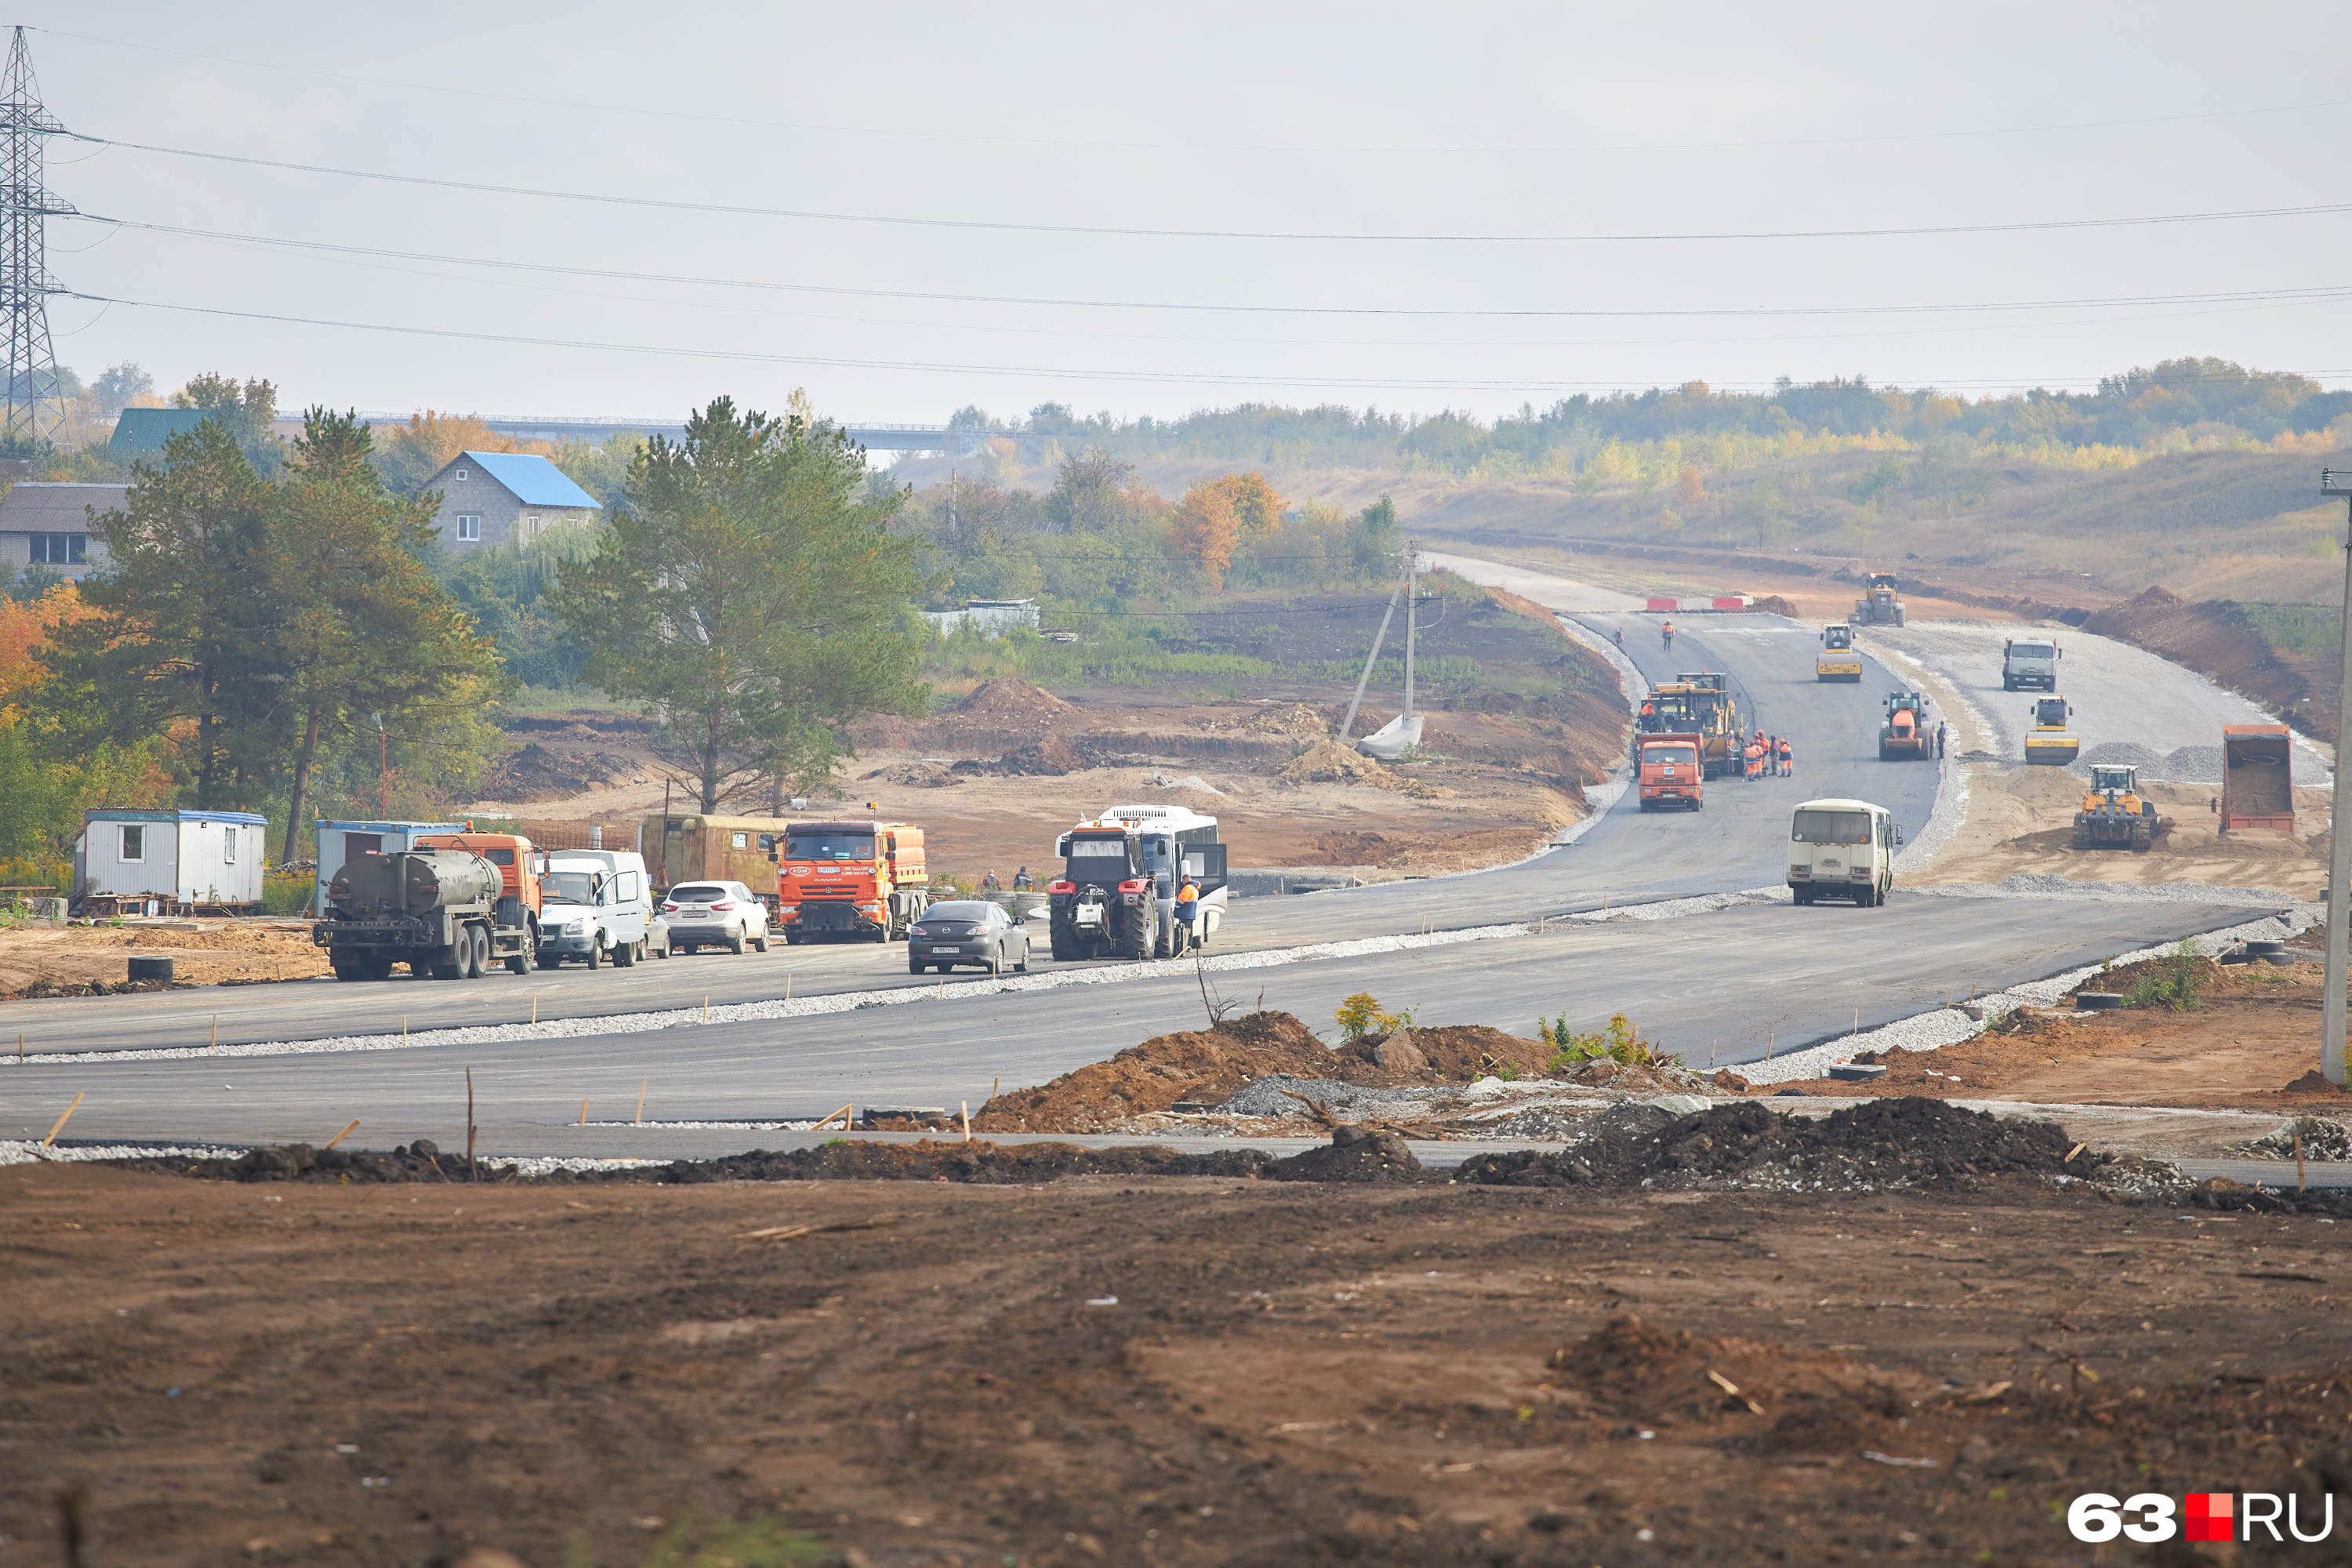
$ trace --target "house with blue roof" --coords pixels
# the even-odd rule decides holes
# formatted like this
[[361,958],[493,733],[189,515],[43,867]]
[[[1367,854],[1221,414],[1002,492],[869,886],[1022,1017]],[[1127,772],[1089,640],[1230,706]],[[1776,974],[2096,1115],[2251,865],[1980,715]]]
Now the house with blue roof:
[[491,544],[524,543],[559,524],[593,521],[602,510],[600,504],[546,458],[526,454],[465,451],[451,460],[427,482],[425,489],[442,496],[436,521],[443,547],[456,553]]

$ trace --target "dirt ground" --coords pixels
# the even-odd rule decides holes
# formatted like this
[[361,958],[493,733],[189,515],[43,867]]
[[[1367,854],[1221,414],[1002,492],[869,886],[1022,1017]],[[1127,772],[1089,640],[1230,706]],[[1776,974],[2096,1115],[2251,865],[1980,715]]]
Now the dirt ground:
[[[2352,1116],[2352,1097],[2311,1076],[2317,1060],[2325,973],[2314,950],[2288,967],[2190,961],[2197,985],[2191,1005],[2180,1009],[2161,1001],[2084,1014],[2069,1009],[2032,1009],[1971,1039],[1928,1052],[1896,1050],[1864,1058],[1886,1066],[1886,1078],[1865,1084],[1815,1080],[1800,1085],[1807,1093],[1832,1096],[1910,1094],[1952,1099],[2269,1110]],[[2179,969],[2168,956],[2117,968],[2084,983],[2083,989],[2130,995],[2143,975],[2166,983]]]
[[2084,797],[2085,783],[2062,768],[1969,764],[1969,802],[1964,825],[1927,863],[1902,879],[1909,884],[1996,883],[2018,872],[2045,873],[2080,881],[2149,884],[2171,881],[2267,889],[2307,899],[2323,896],[2327,883],[2329,791],[2307,788],[2295,791],[2301,834],[2251,830],[2221,835],[2213,805],[2219,786],[2150,783],[2143,790],[2172,825],[2146,853],[2070,847],[2073,817]]
[[[1518,1188],[1087,1177],[1034,1187],[855,1182],[609,1187],[247,1185],[52,1165],[0,1171],[11,1306],[0,1430],[0,1534],[54,1562],[66,1494],[92,1563],[428,1564],[492,1546],[532,1565],[682,1563],[690,1542],[722,1542],[697,1563],[1287,1564],[2084,1562],[2061,1517],[2080,1491],[2301,1490],[2349,1489],[2340,1309],[2341,1228],[2315,1216],[2133,1206],[2015,1177],[1930,1195],[1633,1194]],[[761,1240],[746,1233],[800,1226],[857,1227]]]
[[0,928],[0,998],[70,993],[93,982],[120,983],[126,979],[126,961],[131,954],[172,956],[175,981],[200,984],[250,983],[322,976],[330,972],[322,951],[311,944],[308,921],[196,920],[130,921],[121,926],[75,927],[26,926]]

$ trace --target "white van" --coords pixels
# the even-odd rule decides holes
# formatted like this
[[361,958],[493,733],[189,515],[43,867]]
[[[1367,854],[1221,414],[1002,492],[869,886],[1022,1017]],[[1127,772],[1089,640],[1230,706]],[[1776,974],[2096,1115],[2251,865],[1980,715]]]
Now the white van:
[[1794,808],[1786,875],[1796,903],[1807,906],[1824,897],[1851,900],[1859,907],[1883,906],[1894,883],[1894,855],[1905,839],[1887,808],[1859,799],[1826,798],[1807,801]]
[[629,966],[644,956],[654,910],[649,879],[642,855],[633,851],[563,850],[550,852],[541,874],[542,897],[537,963],[541,969],[554,969],[566,958],[580,958],[593,970],[607,957],[620,966]]

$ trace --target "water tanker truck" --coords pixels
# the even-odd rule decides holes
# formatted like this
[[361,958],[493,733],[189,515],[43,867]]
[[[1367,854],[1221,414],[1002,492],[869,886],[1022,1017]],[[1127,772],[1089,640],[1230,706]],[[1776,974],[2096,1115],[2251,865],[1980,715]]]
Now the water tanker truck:
[[406,963],[416,978],[452,979],[479,977],[501,962],[514,974],[529,972],[532,931],[520,899],[507,892],[502,869],[481,855],[460,849],[424,849],[355,856],[335,876],[327,890],[328,918],[313,925],[313,942],[327,952],[338,980],[387,979],[394,964]]

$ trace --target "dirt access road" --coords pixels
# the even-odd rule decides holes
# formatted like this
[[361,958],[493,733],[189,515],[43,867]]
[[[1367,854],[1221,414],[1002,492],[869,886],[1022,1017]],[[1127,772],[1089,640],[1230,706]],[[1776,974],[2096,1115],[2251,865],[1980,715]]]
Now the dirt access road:
[[[55,1561],[59,1492],[79,1491],[89,1563],[347,1565],[441,1563],[493,1545],[532,1565],[653,1563],[653,1549],[741,1520],[817,1562],[914,1564],[1668,1563],[2086,1562],[2062,1519],[2079,1492],[2304,1491],[2348,1489],[2342,1338],[2321,1331],[2345,1289],[2342,1229],[2315,1217],[2133,1207],[2015,1178],[1946,1195],[1629,1194],[1511,1189],[1082,1177],[1035,1189],[855,1182],[681,1187],[252,1186],[49,1166],[0,1172],[11,1302],[0,1474],[0,1531],[28,1563]],[[744,1239],[770,1226],[872,1226],[791,1240]],[[2336,1552],[2352,1538],[2340,1496]]]

